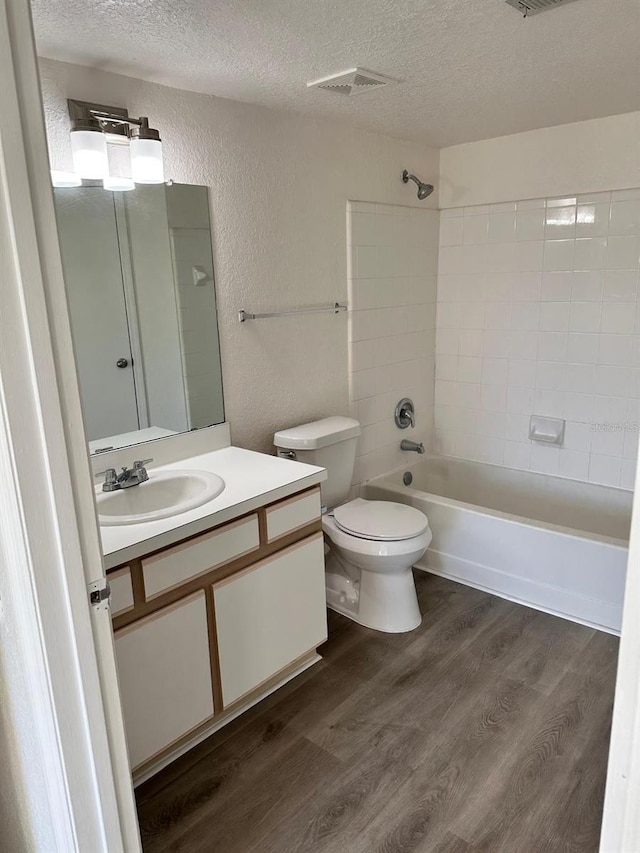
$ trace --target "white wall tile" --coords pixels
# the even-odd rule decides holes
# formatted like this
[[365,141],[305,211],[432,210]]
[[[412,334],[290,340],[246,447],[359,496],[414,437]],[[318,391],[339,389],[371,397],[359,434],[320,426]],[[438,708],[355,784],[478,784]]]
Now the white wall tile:
[[602,310],[601,331],[604,333],[621,334],[632,334],[634,330],[635,318],[635,303],[630,303],[618,301],[614,302],[604,302],[602,306]]
[[574,247],[575,240],[562,239],[560,240],[546,240],[544,246],[544,260],[543,267],[544,271],[567,271],[573,269]]
[[636,301],[638,293],[638,270],[612,270],[606,272],[604,276],[603,299],[607,301]]
[[607,238],[599,237],[578,238],[575,242],[573,268],[578,271],[587,270],[599,270],[605,268],[605,260],[607,256]]
[[[441,239],[436,344],[439,413],[436,422],[439,451],[572,478],[632,488],[636,462],[640,413],[640,189],[483,206],[443,213],[443,219],[456,219],[456,226],[442,226]],[[529,418],[533,412],[566,418],[565,442],[562,448],[541,446],[528,441]]]
[[575,332],[596,333],[600,331],[600,327],[602,310],[602,304],[599,302],[572,302],[570,306],[570,311],[569,330]]
[[457,246],[462,244],[463,230],[463,222],[462,218],[442,218],[440,224],[440,246]]
[[518,241],[540,241],[544,239],[545,231],[545,213],[544,209],[529,210],[519,208],[516,216],[515,233],[515,239]]
[[577,208],[576,235],[577,238],[588,237],[606,237],[609,232],[609,227],[610,207],[608,203],[579,203]]
[[573,272],[569,271],[563,272],[547,272],[542,275],[541,301],[564,302],[571,300],[573,278]]
[[[348,220],[350,253],[349,312],[349,357],[351,413],[362,423],[362,435],[358,446],[354,485],[407,462],[399,444],[405,434],[394,425],[393,413],[398,400],[405,396],[413,397],[416,407],[417,425],[411,437],[430,446],[433,423],[434,384],[436,341],[436,314],[439,212],[397,206],[349,204]],[[457,388],[457,343],[459,312],[455,283],[462,261],[462,216],[450,216],[440,235],[443,242],[449,242],[451,275],[450,300],[439,305],[440,324],[451,322],[450,336],[441,327],[438,333],[438,349],[451,349],[456,369],[445,363],[438,365],[439,375],[451,376],[454,382],[443,383]]]
[[616,201],[611,204],[611,209],[609,229],[609,234],[619,236],[629,235],[634,236],[640,235],[640,199],[632,199],[634,200]]
[[515,238],[516,215],[515,210],[511,212],[492,211],[489,220],[488,239],[489,243],[502,243],[513,242]]
[[636,269],[640,262],[640,237],[636,236],[613,236],[608,238],[608,244],[606,256],[606,269],[612,270],[621,269]]

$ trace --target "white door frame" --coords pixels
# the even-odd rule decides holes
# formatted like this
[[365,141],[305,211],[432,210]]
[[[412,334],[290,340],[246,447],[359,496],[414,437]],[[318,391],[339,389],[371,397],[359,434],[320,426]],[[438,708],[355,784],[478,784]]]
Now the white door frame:
[[638,853],[640,849],[640,465],[636,475],[629,553],[616,687],[611,741],[600,848],[600,853]]
[[141,850],[121,712],[108,607],[89,605],[88,584],[105,582],[95,508],[89,499],[92,482],[83,426],[51,190],[42,105],[28,0],[0,0],[0,337],[0,674],[4,685],[0,722],[0,736],[10,747],[11,792],[4,790],[0,805],[13,814],[11,825],[2,827],[34,849],[104,853]]

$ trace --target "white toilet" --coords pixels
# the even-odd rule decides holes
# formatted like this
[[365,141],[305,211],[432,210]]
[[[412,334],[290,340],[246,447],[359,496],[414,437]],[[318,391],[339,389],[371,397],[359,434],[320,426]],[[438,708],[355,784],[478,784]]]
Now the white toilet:
[[420,625],[421,617],[411,568],[424,554],[432,538],[427,517],[417,509],[399,503],[358,499],[345,502],[350,492],[360,426],[356,420],[343,417],[330,417],[279,432],[273,438],[279,456],[327,468],[328,478],[321,486],[322,502],[327,511],[323,516],[323,528],[328,549],[326,557],[326,585],[328,606],[367,627],[393,633],[410,631]]

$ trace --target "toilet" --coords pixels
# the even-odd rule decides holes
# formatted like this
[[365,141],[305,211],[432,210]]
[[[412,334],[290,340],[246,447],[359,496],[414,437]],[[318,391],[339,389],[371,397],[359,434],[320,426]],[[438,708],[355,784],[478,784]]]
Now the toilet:
[[277,432],[273,437],[278,456],[323,467],[329,476],[321,487],[323,510],[322,524],[326,543],[326,589],[328,606],[364,626],[389,633],[407,632],[420,626],[421,618],[411,567],[423,556],[432,538],[427,517],[415,508],[395,502],[365,500],[360,498],[349,500],[360,425],[355,419],[335,416]]

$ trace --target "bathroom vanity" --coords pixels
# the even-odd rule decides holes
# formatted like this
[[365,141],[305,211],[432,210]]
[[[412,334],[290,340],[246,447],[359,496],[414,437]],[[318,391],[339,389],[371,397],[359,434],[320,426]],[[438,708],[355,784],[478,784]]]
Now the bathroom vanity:
[[317,647],[327,639],[326,605],[319,483],[327,477],[324,469],[232,447],[224,413],[208,188],[171,183],[106,193],[101,186],[56,189],[55,201],[86,428],[94,471],[105,483],[96,487],[96,499],[111,606],[116,661],[132,774],[139,783],[318,660]]
[[173,468],[214,471],[225,480],[225,490],[208,504],[179,516],[142,524],[101,527],[109,585],[118,672],[133,780],[139,783],[320,659],[316,649],[327,637],[320,483],[326,476],[322,469],[236,448],[229,447],[161,467],[166,472]]

